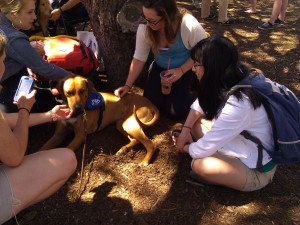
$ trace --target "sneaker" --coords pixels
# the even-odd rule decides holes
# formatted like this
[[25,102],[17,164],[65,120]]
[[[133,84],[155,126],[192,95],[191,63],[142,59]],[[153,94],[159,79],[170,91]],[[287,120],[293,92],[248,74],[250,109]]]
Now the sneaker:
[[274,22],[274,25],[284,25],[285,22],[284,21],[279,19],[278,17]]
[[265,30],[267,30],[274,29],[274,25],[269,22],[266,22],[260,26],[258,26],[258,29]]
[[202,19],[207,21],[212,20],[217,17],[216,16],[215,14],[210,14],[208,17],[204,18],[202,18]]
[[206,181],[205,181],[198,176],[195,172],[191,170],[190,173],[190,179],[187,179],[186,182],[200,186],[204,187],[207,186],[216,187],[221,185],[219,185],[213,184]]
[[235,20],[232,18],[228,19],[227,21],[223,22],[218,22],[221,23],[222,26],[232,26],[230,25],[235,24]]

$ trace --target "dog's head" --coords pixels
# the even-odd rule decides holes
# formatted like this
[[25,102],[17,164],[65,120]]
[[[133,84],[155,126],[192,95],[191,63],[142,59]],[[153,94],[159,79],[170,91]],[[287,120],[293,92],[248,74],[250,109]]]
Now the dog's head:
[[94,85],[88,79],[79,75],[72,75],[67,77],[59,83],[58,88],[58,90],[63,100],[73,112],[73,116],[76,116],[83,113],[85,109],[86,103],[89,96],[94,90],[95,92]]

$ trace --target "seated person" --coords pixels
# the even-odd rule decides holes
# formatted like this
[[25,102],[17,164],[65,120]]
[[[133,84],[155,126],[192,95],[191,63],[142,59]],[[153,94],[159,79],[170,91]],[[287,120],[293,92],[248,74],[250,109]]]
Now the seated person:
[[[28,74],[27,69],[28,68],[48,79],[57,81],[72,73],[47,62],[41,57],[31,45],[27,37],[20,29],[26,30],[31,29],[33,23],[36,18],[35,11],[35,0],[0,0],[0,31],[6,35],[9,43],[6,55],[5,64],[6,69],[1,80],[4,88],[0,95],[0,101],[6,108],[7,112],[16,112],[17,108],[13,103],[13,97],[18,86],[21,76]],[[36,111],[41,111],[48,110],[57,104],[50,91],[39,90],[37,93],[37,103],[33,110]]]
[[199,42],[192,50],[191,56],[194,61],[193,69],[199,81],[198,98],[192,105],[190,112],[178,137],[174,137],[177,148],[182,152],[187,153],[192,157],[191,168],[192,166],[191,177],[204,184],[225,186],[236,190],[248,192],[258,190],[269,184],[272,180],[277,167],[270,156],[264,148],[262,151],[262,162],[263,168],[261,172],[257,167],[258,153],[258,148],[256,144],[242,136],[241,132],[246,130],[254,136],[259,138],[263,145],[268,149],[274,148],[274,141],[272,127],[266,111],[258,94],[251,89],[246,88],[236,92],[227,99],[226,94],[229,90],[245,77],[249,75],[248,69],[240,65],[238,59],[238,53],[237,49],[229,39],[221,36],[213,36]]
[[[18,113],[12,113],[8,114],[0,111],[0,125],[1,129],[0,142],[0,198],[0,224],[2,224],[18,213],[26,208],[47,198],[56,192],[68,179],[75,171],[77,164],[76,156],[72,150],[67,148],[57,148],[26,155],[27,144],[28,140],[28,126],[32,126],[52,121],[54,117],[58,120],[63,120],[69,118],[72,112],[65,106],[56,106],[48,112],[32,114],[30,112],[35,100],[35,95],[36,91],[34,89],[27,97],[22,96],[15,105],[18,107]],[[4,35],[0,33],[0,79],[5,69],[4,60],[6,55],[5,50],[7,41]]]
[[[205,31],[198,21],[190,14],[187,11],[179,9],[175,0],[163,1],[152,1],[146,0],[143,6],[143,17],[145,24],[140,24],[137,31],[136,44],[136,48],[125,85],[115,90],[115,96],[122,97],[128,93],[140,74],[147,60],[150,50],[154,53],[155,58],[150,67],[149,72],[144,90],[144,96],[157,106],[161,113],[172,120],[180,120],[186,118],[189,111],[190,104],[196,99],[196,95],[191,90],[191,85],[195,77],[191,71],[193,63],[190,57],[190,50],[197,42],[206,37]],[[162,92],[161,83],[171,85],[170,93]],[[165,70],[169,71],[167,75],[173,75],[165,80],[161,80],[160,73]]]
[[[84,6],[80,1],[81,0],[63,0],[59,1],[57,0],[52,0],[52,4],[51,5],[53,9],[51,13],[50,20],[55,21],[56,21],[62,16],[66,26],[66,30],[67,34],[72,36],[76,36],[76,31],[74,28],[68,21],[79,20],[85,18],[88,20],[89,16]],[[56,30],[55,25],[55,24],[50,22],[49,27],[49,31],[51,35],[52,36],[57,34],[53,31]]]

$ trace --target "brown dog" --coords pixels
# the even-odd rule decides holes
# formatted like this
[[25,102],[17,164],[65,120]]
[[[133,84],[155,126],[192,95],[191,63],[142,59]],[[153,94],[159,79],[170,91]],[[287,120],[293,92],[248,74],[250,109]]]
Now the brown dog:
[[[156,147],[154,143],[145,135],[142,128],[151,126],[159,119],[159,111],[147,98],[133,93],[128,94],[121,99],[112,94],[100,92],[105,102],[105,110],[101,111],[100,109],[90,110],[85,109],[86,103],[89,96],[92,92],[95,92],[94,85],[87,79],[78,75],[71,75],[60,82],[58,90],[64,101],[73,111],[73,117],[66,121],[61,121],[57,122],[55,133],[41,149],[50,149],[58,146],[63,140],[66,135],[68,127],[72,127],[74,131],[75,135],[68,147],[74,150],[78,149],[84,142],[85,138],[85,126],[88,134],[98,131],[104,128],[109,124],[116,123],[116,128],[127,137],[131,140],[129,143],[121,148],[117,153],[117,155],[125,152],[129,149],[138,144],[141,143],[145,146],[147,153],[140,165],[148,165]],[[84,123],[84,113],[86,113],[86,126]],[[98,120],[102,117],[102,121]]]

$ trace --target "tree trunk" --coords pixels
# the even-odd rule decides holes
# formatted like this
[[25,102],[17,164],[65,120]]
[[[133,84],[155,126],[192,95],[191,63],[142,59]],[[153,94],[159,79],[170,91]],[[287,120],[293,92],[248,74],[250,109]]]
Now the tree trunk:
[[[82,0],[82,2],[85,6],[88,13],[89,13],[91,25],[99,47],[99,53],[104,63],[105,73],[107,76],[109,87],[112,90],[119,86],[124,85],[128,74],[130,63],[134,54],[136,30],[141,11],[141,7],[130,7],[122,13],[123,17],[118,13],[125,8],[123,7],[133,3],[136,5],[136,1],[127,2],[126,0]],[[124,23],[124,14],[128,23],[132,22],[133,26],[131,28],[125,25],[119,24],[118,22]],[[116,20],[119,15],[118,19],[123,21]]]

